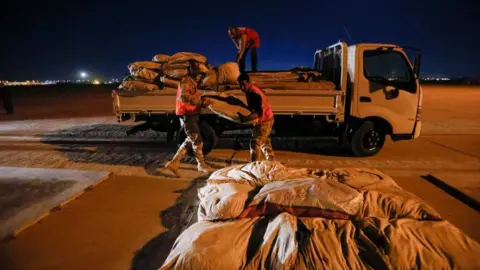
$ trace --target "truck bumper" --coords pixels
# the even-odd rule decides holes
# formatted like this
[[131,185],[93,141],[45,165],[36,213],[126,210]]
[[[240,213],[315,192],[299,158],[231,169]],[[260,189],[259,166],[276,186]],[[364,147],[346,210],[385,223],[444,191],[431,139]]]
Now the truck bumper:
[[407,140],[416,139],[420,136],[422,125],[421,121],[417,121],[417,122],[415,125],[413,133],[409,134],[392,134],[391,137],[393,141]]

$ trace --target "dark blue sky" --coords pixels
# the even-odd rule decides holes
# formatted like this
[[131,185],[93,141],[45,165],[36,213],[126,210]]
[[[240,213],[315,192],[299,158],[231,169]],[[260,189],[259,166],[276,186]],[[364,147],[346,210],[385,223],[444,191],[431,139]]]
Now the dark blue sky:
[[201,53],[207,56],[210,63],[217,64],[234,60],[236,51],[227,34],[227,28],[232,25],[252,27],[259,32],[262,44],[259,50],[259,69],[280,69],[300,65],[311,65],[313,50],[332,44],[340,38],[350,41],[342,27],[346,25],[355,43],[366,42],[379,42],[409,45],[422,48],[424,56],[422,70],[425,75],[480,76],[480,4],[472,0],[449,1],[442,5],[435,1],[417,0],[389,1],[346,1],[285,1],[281,0],[233,1],[193,1],[181,0],[131,1],[123,3],[116,1],[63,0],[59,1],[3,1],[0,5],[0,79],[16,80],[31,79],[64,79],[80,70],[95,72],[110,77],[119,77],[127,71],[127,64],[134,61],[151,59],[154,54],[161,53],[172,54],[179,51],[189,51]]

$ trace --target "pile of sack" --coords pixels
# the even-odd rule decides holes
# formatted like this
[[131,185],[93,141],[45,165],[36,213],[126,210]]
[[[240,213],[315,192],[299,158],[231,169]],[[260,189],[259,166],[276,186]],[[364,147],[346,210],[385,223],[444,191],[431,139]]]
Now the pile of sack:
[[119,88],[120,90],[129,91],[133,91],[142,93],[159,91],[167,87],[176,88],[180,80],[187,75],[189,67],[193,60],[196,64],[194,66],[199,69],[198,71],[205,74],[209,71],[210,67],[205,56],[199,54],[186,52],[180,52],[171,56],[164,54],[158,54],[153,57],[152,61],[140,61],[132,63],[128,65],[129,73],[124,79]]
[[141,93],[160,91],[165,87],[172,88],[177,88],[178,84],[183,77],[187,76],[189,67],[192,65],[201,76],[199,83],[199,88],[204,89],[218,90],[220,85],[236,85],[236,79],[240,73],[238,64],[234,62],[225,63],[214,68],[208,64],[206,57],[200,54],[188,52],[179,52],[171,56],[164,54],[155,55],[151,61],[141,61],[132,63],[128,65],[129,73],[124,79],[118,90],[129,91],[133,91]]

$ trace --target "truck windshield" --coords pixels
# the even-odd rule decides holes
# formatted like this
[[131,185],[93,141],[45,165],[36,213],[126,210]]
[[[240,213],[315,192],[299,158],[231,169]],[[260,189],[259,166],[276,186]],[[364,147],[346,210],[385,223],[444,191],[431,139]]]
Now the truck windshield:
[[389,50],[369,50],[364,52],[363,58],[364,64],[364,75],[368,80],[383,83],[394,83],[407,84],[412,81],[412,72],[410,66],[403,55],[397,51]]

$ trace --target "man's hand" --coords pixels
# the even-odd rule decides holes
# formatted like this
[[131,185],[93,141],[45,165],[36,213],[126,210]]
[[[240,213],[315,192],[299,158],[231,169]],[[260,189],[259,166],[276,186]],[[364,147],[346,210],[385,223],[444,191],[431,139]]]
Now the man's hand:
[[238,112],[237,113],[238,117],[241,123],[243,123],[247,121],[248,121],[248,116],[245,116]]
[[211,105],[211,100],[208,98],[202,97],[202,104],[201,102],[202,107],[207,107]]
[[252,121],[252,124],[255,126],[259,125],[260,123],[258,116],[256,113],[252,113],[251,115],[247,116],[242,115],[241,113],[237,113],[238,116],[240,121],[243,123],[250,121]]
[[218,95],[219,97],[224,98],[228,98],[230,95],[224,92],[220,92]]

